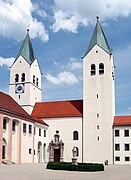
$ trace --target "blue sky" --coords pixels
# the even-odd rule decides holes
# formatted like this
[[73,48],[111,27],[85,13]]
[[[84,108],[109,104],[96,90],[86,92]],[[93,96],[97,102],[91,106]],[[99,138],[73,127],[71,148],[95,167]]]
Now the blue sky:
[[9,68],[17,54],[23,40],[26,34],[26,29],[30,28],[30,35],[35,54],[39,62],[43,74],[42,79],[43,101],[47,101],[69,99],[82,99],[82,57],[86,51],[96,22],[97,11],[100,17],[100,21],[109,43],[114,52],[115,70],[116,101],[116,114],[118,115],[122,114],[126,115],[131,114],[131,84],[130,86],[131,78],[131,36],[131,4],[129,0],[117,0],[113,1],[109,0],[104,1],[100,0],[69,0],[71,1],[63,0],[0,0],[0,68],[0,90],[8,94],[9,74]]

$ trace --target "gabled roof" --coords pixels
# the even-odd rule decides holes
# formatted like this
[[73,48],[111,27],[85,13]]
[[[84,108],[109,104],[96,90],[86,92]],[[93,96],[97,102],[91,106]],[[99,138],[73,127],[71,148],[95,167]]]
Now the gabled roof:
[[85,57],[92,48],[97,44],[99,46],[108,53],[111,54],[112,54],[112,50],[109,45],[107,41],[106,37],[102,28],[99,21],[99,17],[97,17],[97,22],[92,36],[91,40],[89,44],[88,49],[84,56]]
[[32,113],[32,116],[35,118],[51,118],[68,117],[82,117],[83,115],[83,100],[70,100],[66,101],[62,101],[48,102],[42,102],[36,103],[34,109]]
[[31,115],[28,114],[15,100],[10,96],[1,92],[0,93],[0,113],[1,113],[11,116],[22,119],[31,121],[35,121],[34,120]]
[[131,116],[115,116],[114,119],[114,124],[112,125],[116,126],[120,126],[131,125]]
[[31,65],[35,59],[34,54],[33,48],[30,40],[29,34],[29,30],[27,30],[27,34],[19,51],[15,61],[17,60],[20,55]]
[[35,119],[24,110],[12,97],[4,93],[0,92],[0,113],[1,113],[8,116],[13,116],[15,118],[23,119],[23,120],[35,123],[36,122],[37,122],[44,125],[48,126],[45,122],[41,120]]

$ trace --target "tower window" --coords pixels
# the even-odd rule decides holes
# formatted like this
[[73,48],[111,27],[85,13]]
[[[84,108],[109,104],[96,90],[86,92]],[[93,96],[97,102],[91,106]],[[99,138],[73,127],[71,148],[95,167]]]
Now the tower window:
[[33,84],[35,84],[35,75],[33,75]]
[[17,74],[15,74],[15,83],[18,82],[19,82],[19,75]]
[[22,73],[21,80],[21,82],[24,82],[25,80],[25,73]]
[[38,86],[38,78],[36,78],[36,86]]
[[100,75],[104,74],[104,65],[105,64],[101,63],[99,65],[99,73]]
[[95,64],[91,64],[91,72],[90,70],[91,75],[95,75],[96,73],[96,69]]
[[73,140],[78,140],[78,131],[74,131],[73,134]]

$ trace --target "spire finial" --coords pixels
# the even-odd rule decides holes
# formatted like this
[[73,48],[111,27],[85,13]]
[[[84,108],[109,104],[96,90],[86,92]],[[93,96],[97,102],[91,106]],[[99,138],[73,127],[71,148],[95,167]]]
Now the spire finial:
[[99,20],[99,16],[100,12],[98,11],[95,13],[97,14],[96,16],[97,22]]

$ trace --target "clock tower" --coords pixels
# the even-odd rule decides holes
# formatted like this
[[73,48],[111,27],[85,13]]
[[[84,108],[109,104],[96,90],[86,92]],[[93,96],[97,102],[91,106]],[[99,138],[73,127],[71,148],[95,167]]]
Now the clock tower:
[[41,92],[42,94],[41,87],[41,74],[38,62],[34,55],[33,47],[32,46],[29,35],[29,30],[27,30],[27,34],[19,51],[17,56],[10,69],[10,76],[9,93],[16,102],[30,114],[31,114],[32,111],[35,104],[35,102],[41,102]]

